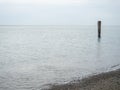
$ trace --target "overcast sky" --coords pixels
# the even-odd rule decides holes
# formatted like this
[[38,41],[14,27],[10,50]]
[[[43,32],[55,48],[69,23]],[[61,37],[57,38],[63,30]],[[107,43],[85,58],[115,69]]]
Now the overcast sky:
[[120,0],[0,0],[0,25],[95,25],[98,20],[102,20],[103,24],[106,25],[120,25]]

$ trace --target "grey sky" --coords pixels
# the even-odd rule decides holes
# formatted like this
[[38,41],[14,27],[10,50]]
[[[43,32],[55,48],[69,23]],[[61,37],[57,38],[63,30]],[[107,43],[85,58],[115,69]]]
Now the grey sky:
[[102,20],[105,25],[120,25],[120,0],[0,0],[0,25],[95,25],[97,20]]

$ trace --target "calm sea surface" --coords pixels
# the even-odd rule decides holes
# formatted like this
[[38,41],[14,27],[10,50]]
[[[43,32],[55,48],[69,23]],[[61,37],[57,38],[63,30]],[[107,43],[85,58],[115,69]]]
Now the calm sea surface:
[[0,90],[39,90],[47,86],[47,84],[58,83],[65,83],[73,80],[79,78],[85,77],[85,76],[97,73],[113,70],[120,68],[120,26],[103,26],[102,29],[102,38],[100,39],[97,38],[97,27],[95,26],[0,26]]

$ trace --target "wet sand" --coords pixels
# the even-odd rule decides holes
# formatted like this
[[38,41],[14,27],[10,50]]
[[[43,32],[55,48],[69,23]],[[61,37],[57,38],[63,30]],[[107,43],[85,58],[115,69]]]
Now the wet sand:
[[99,74],[98,75],[90,76],[81,80],[77,80],[73,82],[67,84],[61,85],[51,85],[51,88],[47,90],[120,90],[120,69],[117,70],[108,72]]

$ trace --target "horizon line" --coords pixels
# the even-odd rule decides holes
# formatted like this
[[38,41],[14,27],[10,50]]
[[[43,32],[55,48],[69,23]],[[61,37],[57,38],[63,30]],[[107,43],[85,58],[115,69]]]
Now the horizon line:
[[[94,25],[87,25],[89,24],[83,25],[33,25],[27,24],[29,25],[25,24],[27,25],[18,24],[20,25],[0,25],[1,26],[96,26],[98,24]],[[103,25],[102,23],[102,26],[120,26],[120,25],[109,25],[111,24],[107,25]]]

